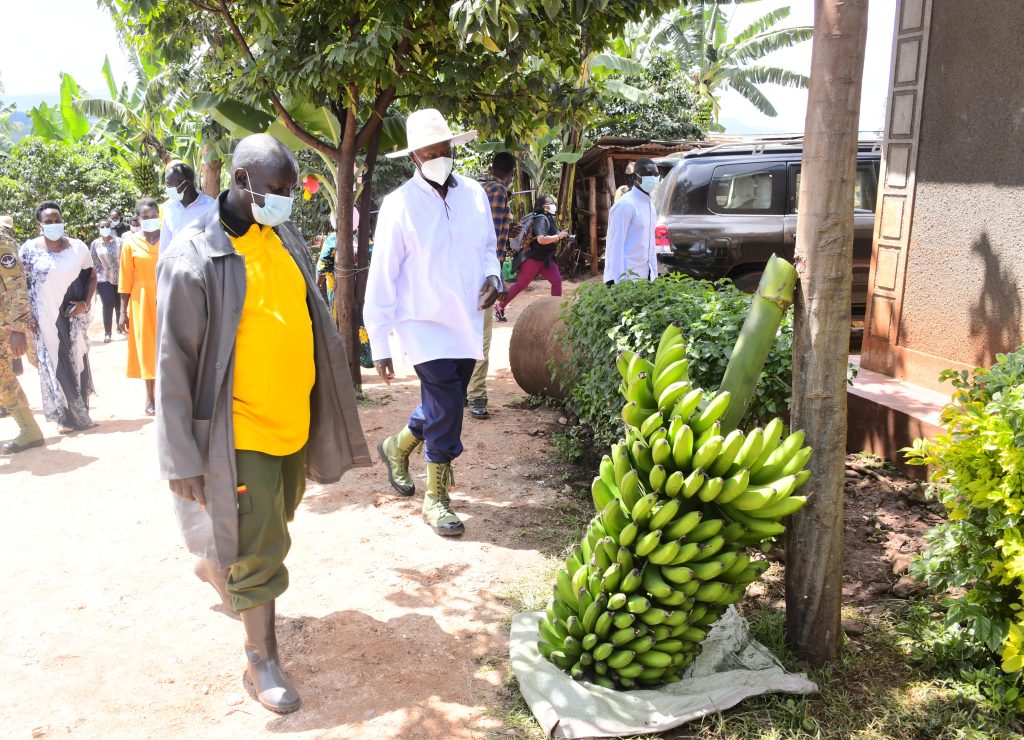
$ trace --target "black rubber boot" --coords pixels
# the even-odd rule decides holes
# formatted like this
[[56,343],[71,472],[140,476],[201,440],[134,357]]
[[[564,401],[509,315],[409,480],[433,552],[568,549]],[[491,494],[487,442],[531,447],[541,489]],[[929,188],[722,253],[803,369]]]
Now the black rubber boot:
[[283,714],[293,712],[301,706],[301,699],[295,688],[284,674],[278,659],[275,623],[275,601],[264,604],[240,612],[246,635],[245,652],[248,663],[245,675],[245,685],[255,696],[264,708],[276,713]]

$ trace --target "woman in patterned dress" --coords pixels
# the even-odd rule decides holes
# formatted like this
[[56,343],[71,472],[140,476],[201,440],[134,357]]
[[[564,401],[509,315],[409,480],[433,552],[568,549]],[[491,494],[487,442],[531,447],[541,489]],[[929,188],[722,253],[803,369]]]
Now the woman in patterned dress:
[[97,281],[88,247],[81,241],[66,236],[60,207],[55,201],[44,201],[35,209],[41,235],[24,243],[19,250],[27,281],[31,307],[38,326],[35,338],[44,413],[47,419],[58,423],[61,434],[95,427],[88,413],[88,396],[94,392],[88,354],[89,346],[87,331],[90,320],[89,308],[95,296]]
[[[116,234],[110,220],[102,218],[98,223],[99,237],[90,244],[90,252],[97,277],[97,289],[100,296],[104,329],[104,343],[110,343],[115,318],[120,323],[120,305],[118,297],[118,280],[121,240]],[[126,225],[124,231],[129,230]]]
[[128,335],[127,378],[144,378],[146,390],[145,414],[152,417],[155,413],[154,391],[156,364],[156,264],[158,260],[161,222],[157,202],[150,197],[138,200],[136,211],[142,231],[126,234],[122,242],[118,289],[120,294],[121,312],[118,329]]

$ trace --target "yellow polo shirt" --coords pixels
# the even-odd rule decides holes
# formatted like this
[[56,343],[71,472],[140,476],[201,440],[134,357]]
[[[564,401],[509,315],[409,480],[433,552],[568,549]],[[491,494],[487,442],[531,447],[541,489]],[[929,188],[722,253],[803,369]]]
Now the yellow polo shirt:
[[253,224],[242,237],[230,237],[235,250],[244,256],[247,284],[235,346],[233,410],[235,448],[279,456],[289,455],[300,450],[308,440],[310,421],[310,395],[315,379],[314,345],[305,284],[301,271],[272,228]]

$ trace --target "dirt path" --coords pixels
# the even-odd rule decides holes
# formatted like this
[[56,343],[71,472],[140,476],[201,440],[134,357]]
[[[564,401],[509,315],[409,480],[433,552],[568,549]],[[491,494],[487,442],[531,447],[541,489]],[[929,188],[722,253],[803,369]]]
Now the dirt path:
[[[463,539],[437,538],[418,518],[419,502],[390,495],[381,465],[348,474],[339,485],[311,487],[292,528],[294,546],[288,560],[293,585],[278,602],[279,638],[286,668],[304,697],[302,710],[282,718],[267,713],[242,690],[241,625],[214,610],[213,590],[195,579],[175,525],[166,484],[155,479],[153,424],[143,413],[143,384],[123,379],[125,342],[95,343],[91,354],[99,396],[93,401],[97,430],[60,439],[47,423],[48,447],[0,460],[0,491],[6,506],[0,529],[5,569],[0,617],[0,719],[5,737],[245,737],[283,733],[306,737],[474,738],[500,725],[486,710],[494,704],[507,651],[508,594],[517,581],[545,566],[543,535],[559,515],[554,502],[563,482],[544,479],[542,459],[559,414],[548,410],[517,410],[504,405],[522,395],[508,371],[507,348],[514,320],[530,301],[548,293],[542,281],[511,304],[509,324],[497,325],[491,359],[491,420],[465,420],[465,454],[457,463],[456,507],[468,525]],[[403,424],[419,395],[411,369],[399,368],[400,380],[389,389],[370,381],[365,388],[372,402],[360,411],[369,445]],[[22,380],[35,409],[39,410],[38,382],[31,369]],[[14,422],[0,419],[0,439],[15,436]],[[527,433],[538,428],[550,430],[542,440]]]

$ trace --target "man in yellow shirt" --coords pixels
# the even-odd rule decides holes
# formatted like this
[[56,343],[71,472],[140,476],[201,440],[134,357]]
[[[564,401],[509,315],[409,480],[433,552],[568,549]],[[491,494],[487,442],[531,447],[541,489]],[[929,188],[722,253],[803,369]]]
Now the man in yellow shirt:
[[288,526],[303,496],[306,477],[322,483],[336,482],[348,468],[370,464],[342,342],[316,289],[314,269],[301,235],[289,219],[299,169],[291,153],[273,137],[261,133],[241,140],[233,155],[232,183],[203,218],[183,228],[158,262],[158,311],[157,434],[162,477],[170,481],[179,520],[190,551],[199,557],[195,573],[215,587],[229,609],[240,614],[245,630],[246,682],[264,707],[282,714],[300,706],[299,694],[280,668],[275,631],[275,601],[289,586],[284,560],[290,546]]

